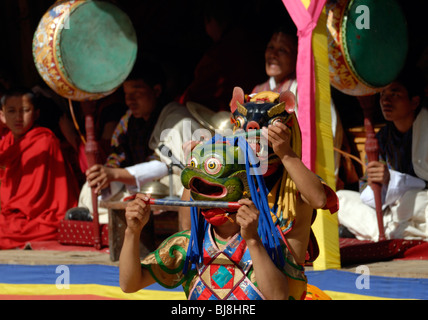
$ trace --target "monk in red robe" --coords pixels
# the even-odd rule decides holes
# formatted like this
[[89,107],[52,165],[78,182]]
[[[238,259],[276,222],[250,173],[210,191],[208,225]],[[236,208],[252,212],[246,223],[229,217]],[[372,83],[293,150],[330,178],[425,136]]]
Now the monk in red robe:
[[38,116],[37,99],[31,91],[19,90],[3,96],[1,102],[0,118],[11,131],[0,142],[0,198],[1,202],[0,223],[0,249],[22,248],[27,243],[31,241],[37,241],[56,240],[59,221],[64,218],[66,210],[77,205],[78,187],[75,179],[69,172],[60,149],[59,141],[49,129],[36,126],[35,122]]

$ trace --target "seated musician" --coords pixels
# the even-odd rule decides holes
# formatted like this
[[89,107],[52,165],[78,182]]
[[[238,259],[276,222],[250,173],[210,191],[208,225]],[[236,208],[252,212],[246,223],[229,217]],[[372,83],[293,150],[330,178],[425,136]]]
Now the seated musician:
[[376,135],[379,143],[379,161],[369,161],[360,193],[343,189],[337,193],[340,201],[339,223],[360,240],[370,240],[377,241],[379,237],[379,232],[374,201],[374,195],[370,185],[377,183],[382,185],[383,220],[386,239],[428,239],[427,223],[428,219],[428,195],[427,191],[428,169],[427,137],[428,133],[428,110],[423,104],[424,90],[423,79],[418,72],[411,70],[405,70],[400,76],[382,91],[380,98],[380,106],[384,117],[387,123]]
[[[163,74],[159,65],[145,60],[138,60],[133,70],[123,85],[125,96],[125,101],[129,109],[119,122],[113,134],[111,142],[112,152],[108,157],[105,164],[97,164],[88,169],[86,173],[87,183],[83,186],[79,200],[79,207],[92,211],[91,187],[95,188],[95,192],[101,195],[101,199],[106,201],[111,200],[118,201],[139,191],[144,184],[154,180],[161,180],[165,185],[169,184],[167,165],[171,163],[171,159],[157,148],[164,143],[172,152],[176,158],[181,159],[183,139],[183,124],[187,122],[190,126],[190,131],[198,129],[199,125],[185,107],[175,102],[171,102],[165,105],[165,99],[163,94],[164,84]],[[173,195],[181,195],[182,191],[179,172],[174,169],[173,174],[174,184]],[[100,221],[105,223],[108,216],[106,209],[100,208]],[[169,134],[162,136],[164,129],[173,129]]]

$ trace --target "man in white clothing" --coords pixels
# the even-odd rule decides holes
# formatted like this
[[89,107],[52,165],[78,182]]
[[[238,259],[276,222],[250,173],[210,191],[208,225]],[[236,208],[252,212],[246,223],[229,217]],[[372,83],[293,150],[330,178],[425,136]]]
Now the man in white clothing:
[[361,186],[361,194],[352,191],[342,190],[337,192],[340,206],[339,213],[339,223],[344,226],[360,240],[379,240],[379,231],[377,223],[373,192],[370,186],[374,183],[378,183],[382,185],[383,220],[386,239],[428,239],[428,192],[427,188],[428,174],[428,110],[423,105],[423,80],[417,76],[418,73],[407,71],[382,91],[380,99],[381,110],[387,123],[376,136],[379,142],[380,160],[369,162],[366,171],[367,183]]
[[[158,148],[162,145],[168,147],[176,158],[182,160],[182,144],[191,138],[183,136],[200,128],[199,124],[191,115],[187,108],[175,102],[171,102],[164,106],[161,98],[163,86],[161,71],[157,65],[143,61],[136,64],[133,71],[123,85],[125,96],[125,101],[129,109],[118,124],[112,138],[112,152],[104,165],[97,164],[88,169],[86,173],[87,181],[83,187],[79,199],[79,207],[85,207],[92,212],[92,206],[91,187],[95,188],[95,192],[100,195],[100,200],[120,200],[139,191],[146,183],[157,180],[169,187],[169,167],[172,158],[162,153]],[[182,191],[179,169],[173,168],[173,195],[180,198]],[[107,220],[107,210],[99,207],[99,220],[104,224]]]

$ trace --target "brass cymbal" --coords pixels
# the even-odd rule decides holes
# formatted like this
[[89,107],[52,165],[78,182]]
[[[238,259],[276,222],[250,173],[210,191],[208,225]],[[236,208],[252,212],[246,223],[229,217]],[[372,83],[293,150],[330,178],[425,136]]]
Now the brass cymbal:
[[216,112],[196,102],[189,101],[185,104],[187,108],[192,115],[203,127],[208,129],[214,132],[216,131],[220,133],[227,129],[232,129],[233,125],[230,120],[231,116],[232,116],[231,112],[225,111]]
[[151,194],[151,197],[157,199],[167,197],[169,194],[169,188],[164,184],[158,181],[151,181],[142,186],[140,192],[143,193],[147,194]]

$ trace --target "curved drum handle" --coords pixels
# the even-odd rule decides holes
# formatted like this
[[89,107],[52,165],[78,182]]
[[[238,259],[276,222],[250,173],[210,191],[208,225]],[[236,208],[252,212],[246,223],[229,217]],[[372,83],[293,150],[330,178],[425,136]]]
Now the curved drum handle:
[[[379,161],[379,146],[378,141],[375,136],[374,128],[372,122],[372,117],[375,106],[375,96],[373,95],[371,96],[362,96],[358,97],[359,102],[363,110],[364,116],[364,124],[366,133],[366,137],[365,150],[367,155],[368,161]],[[382,203],[381,194],[382,184],[374,183],[371,187],[374,193],[377,220],[378,224],[379,232],[379,241],[382,241],[386,239],[385,236],[383,220]]]
[[[96,164],[101,163],[100,159],[99,150],[98,144],[95,138],[94,119],[93,113],[88,111],[91,109],[87,104],[95,103],[93,100],[88,102],[82,102],[83,110],[85,114],[85,121],[86,137],[85,152],[89,168]],[[94,246],[99,250],[101,247],[101,234],[99,221],[98,206],[98,196],[95,192],[95,188],[91,188],[93,215],[94,241]]]

